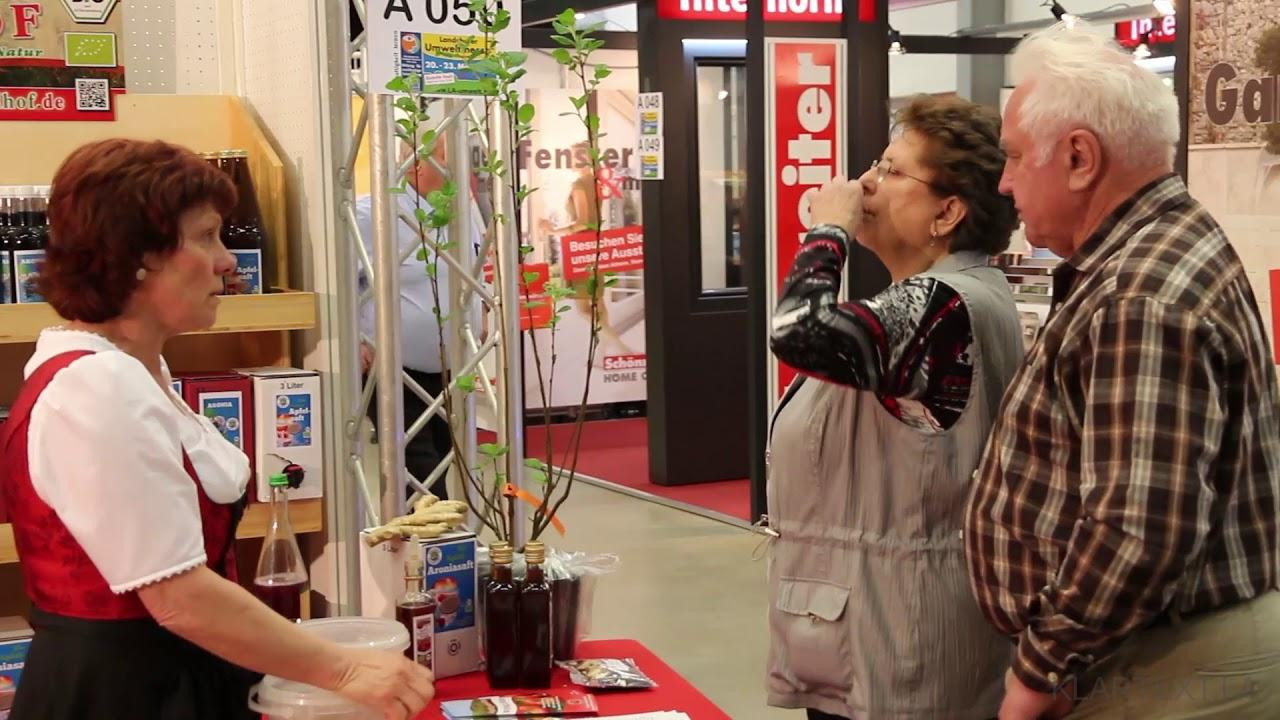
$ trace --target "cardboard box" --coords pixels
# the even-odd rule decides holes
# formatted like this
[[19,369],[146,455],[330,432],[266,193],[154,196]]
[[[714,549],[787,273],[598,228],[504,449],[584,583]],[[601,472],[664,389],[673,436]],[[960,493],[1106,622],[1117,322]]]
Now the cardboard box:
[[424,561],[424,589],[436,592],[437,608],[434,648],[435,676],[450,677],[478,670],[482,667],[477,613],[479,609],[475,534],[467,531],[455,531],[437,538],[386,542],[370,548],[361,536],[361,568],[362,612],[367,616],[394,619],[396,603],[404,592],[405,561],[417,553]]
[[257,501],[270,502],[269,477],[290,464],[297,464],[305,470],[305,477],[300,487],[289,491],[289,499],[316,498],[323,496],[323,415],[321,409],[320,376],[312,371],[287,368],[257,368],[237,371],[250,378],[252,383],[254,439],[253,467]]
[[175,380],[175,390],[179,392],[188,406],[196,413],[209,418],[227,440],[242,450],[248,456],[252,470],[255,459],[255,435],[251,379],[240,374],[223,372],[205,373],[181,373]]
[[0,621],[0,711],[7,712],[12,704],[30,646],[33,633],[26,621],[20,617],[2,617]]

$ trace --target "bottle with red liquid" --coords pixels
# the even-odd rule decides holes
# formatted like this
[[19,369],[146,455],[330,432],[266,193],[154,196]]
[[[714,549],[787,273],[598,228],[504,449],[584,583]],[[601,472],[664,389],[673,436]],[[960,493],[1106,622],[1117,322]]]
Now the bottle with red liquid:
[[542,542],[531,541],[525,547],[526,575],[520,589],[518,628],[519,634],[518,650],[520,679],[520,687],[530,689],[542,689],[551,687],[553,658],[552,653],[552,598],[551,587],[544,574],[545,548]]
[[490,550],[491,568],[490,577],[485,587],[484,646],[486,669],[489,685],[492,689],[509,689],[519,687],[520,682],[518,660],[519,635],[518,630],[519,589],[514,580],[512,571],[513,553],[511,546],[505,543],[495,543]]
[[423,559],[418,556],[406,561],[406,592],[398,602],[396,608],[397,619],[409,632],[410,644],[404,653],[407,657],[434,672],[435,619],[437,603],[433,594],[423,590]]
[[295,621],[301,619],[302,593],[307,590],[308,577],[305,565],[289,519],[287,498],[289,483],[286,475],[277,473],[270,477],[271,496],[270,507],[270,522],[263,543],[252,588],[257,597],[281,615]]

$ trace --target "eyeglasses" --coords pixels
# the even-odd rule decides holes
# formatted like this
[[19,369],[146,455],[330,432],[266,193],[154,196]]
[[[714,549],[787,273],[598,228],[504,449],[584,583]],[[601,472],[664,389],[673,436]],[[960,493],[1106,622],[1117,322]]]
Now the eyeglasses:
[[924,184],[930,187],[935,187],[933,183],[915,176],[906,173],[893,167],[891,161],[882,158],[872,162],[870,169],[877,171],[877,184],[882,184],[887,176],[904,177],[915,180]]

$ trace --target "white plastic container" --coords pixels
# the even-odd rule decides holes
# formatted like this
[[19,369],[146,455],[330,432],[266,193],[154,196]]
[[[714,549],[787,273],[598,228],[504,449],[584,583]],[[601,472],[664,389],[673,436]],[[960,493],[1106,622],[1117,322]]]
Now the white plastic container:
[[[308,685],[268,675],[250,690],[249,708],[264,715],[269,720],[380,720],[382,714],[373,709],[356,704],[337,695]],[[300,626],[340,645],[402,653],[410,643],[408,631],[397,621],[377,618],[342,617],[303,621]]]

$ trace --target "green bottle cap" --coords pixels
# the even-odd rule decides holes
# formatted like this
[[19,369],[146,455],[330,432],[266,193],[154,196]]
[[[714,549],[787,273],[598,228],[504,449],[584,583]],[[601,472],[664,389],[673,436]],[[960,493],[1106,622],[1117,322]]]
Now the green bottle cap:
[[272,487],[287,487],[289,483],[287,476],[281,473],[277,473],[270,476],[269,481],[269,485]]

